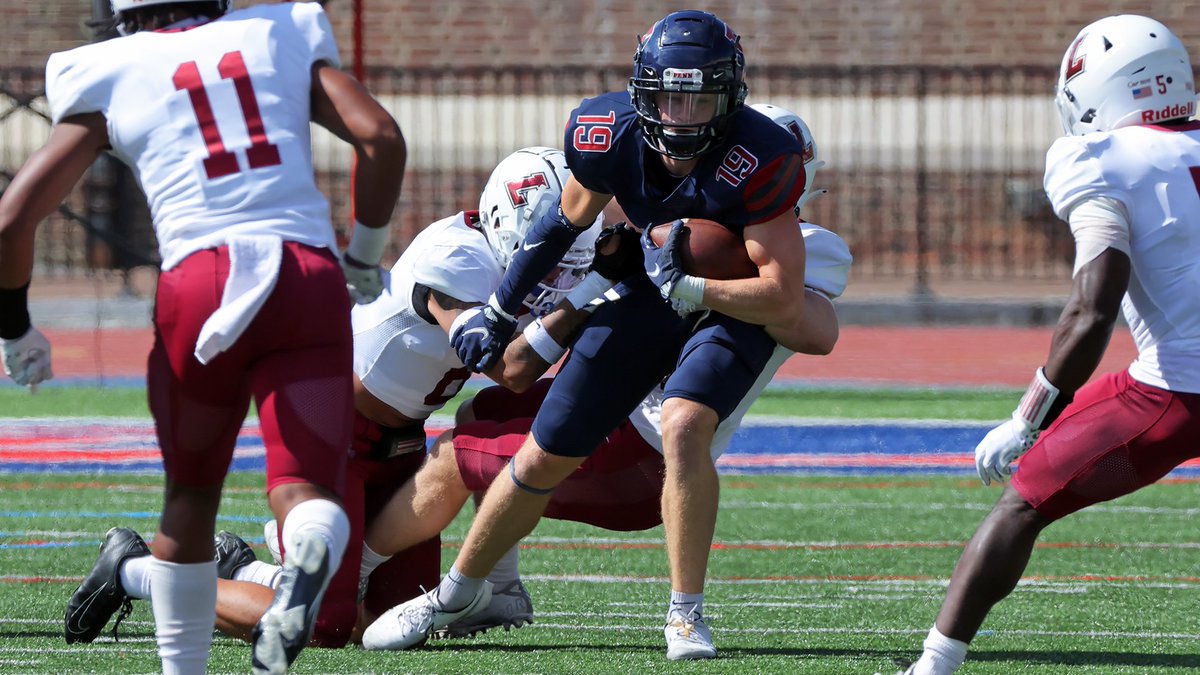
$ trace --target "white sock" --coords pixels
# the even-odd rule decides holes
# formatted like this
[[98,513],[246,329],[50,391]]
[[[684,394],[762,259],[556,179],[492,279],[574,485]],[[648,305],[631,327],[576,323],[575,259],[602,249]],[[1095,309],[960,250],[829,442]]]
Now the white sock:
[[362,547],[362,557],[360,567],[360,580],[369,577],[372,572],[381,565],[391,559],[391,555],[382,555],[376,552],[364,541]]
[[963,664],[968,650],[968,643],[946,637],[940,633],[935,625],[930,631],[924,642],[924,650],[920,658],[914,665],[913,671],[914,675],[951,675]]
[[464,608],[472,602],[486,579],[466,577],[460,572],[456,566],[452,566],[450,570],[440,583],[436,592],[436,598],[443,608],[449,611],[456,611]]
[[519,549],[518,545],[514,545],[497,563],[490,574],[487,576],[487,580],[498,588],[505,584],[515,581],[519,579],[518,562],[519,564]]
[[151,595],[151,578],[150,571],[153,559],[151,555],[138,556],[140,557],[126,559],[121,565],[119,572],[120,583],[126,594],[135,599],[149,599]]
[[323,499],[314,499],[300,502],[288,514],[283,525],[282,541],[286,552],[294,550],[302,536],[315,535],[324,538],[330,557],[329,574],[333,574],[339,566],[349,539],[350,529],[348,518],[341,506],[331,501]]
[[277,586],[283,567],[259,561],[254,561],[239,568],[234,572],[233,580],[254,583],[273,588]]
[[204,675],[208,660],[216,618],[217,573],[215,561],[192,564],[177,564],[152,558],[150,573],[152,611],[155,619],[157,643],[164,675]]
[[704,593],[690,594],[671,590],[671,600],[668,612],[668,617],[673,613],[679,613],[685,616],[693,615],[699,617],[703,616],[703,605]]

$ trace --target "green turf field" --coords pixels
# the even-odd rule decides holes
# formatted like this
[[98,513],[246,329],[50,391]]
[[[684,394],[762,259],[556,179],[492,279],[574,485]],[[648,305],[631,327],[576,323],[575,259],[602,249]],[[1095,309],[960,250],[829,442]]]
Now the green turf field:
[[[999,494],[973,478],[875,475],[852,477],[723,476],[721,509],[705,604],[721,658],[704,663],[669,663],[664,659],[661,626],[668,589],[661,528],[641,533],[615,533],[547,520],[524,543],[521,567],[535,604],[535,625],[506,633],[494,631],[469,641],[439,641],[409,653],[370,653],[358,648],[304,651],[294,669],[295,673],[867,673],[894,673],[894,659],[917,656],[962,545]],[[1200,483],[1172,481],[1082,513],[1047,530],[1019,589],[993,612],[961,673],[1185,673],[1200,670],[1200,623],[1194,610],[1200,598],[1195,518],[1200,500]],[[66,645],[61,636],[63,604],[95,558],[96,547],[108,526],[123,525],[152,533],[161,500],[158,476],[108,475],[0,476],[0,673],[150,673],[158,671],[149,604],[138,601],[116,644],[106,635],[92,645]],[[1016,393],[775,391],[753,412],[812,416],[1002,418],[1015,403]],[[266,513],[261,474],[232,474],[218,526],[255,538]],[[96,407],[95,395],[45,388],[35,399],[53,399],[76,414],[138,414],[142,392],[102,395],[109,407]],[[249,649],[240,642],[218,637],[209,672],[247,673]],[[468,523],[461,517],[445,534],[443,560],[449,565]],[[33,400],[19,391],[21,398],[0,398],[4,415],[35,415],[10,403]]]

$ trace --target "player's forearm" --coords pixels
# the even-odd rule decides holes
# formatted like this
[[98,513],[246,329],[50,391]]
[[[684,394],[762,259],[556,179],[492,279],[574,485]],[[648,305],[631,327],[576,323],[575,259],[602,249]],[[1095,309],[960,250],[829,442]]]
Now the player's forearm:
[[839,337],[839,325],[836,311],[831,301],[825,296],[813,290],[806,290],[803,319],[799,322],[764,326],[766,331],[779,345],[794,352],[811,355],[826,355],[832,351]]
[[[518,392],[525,390],[543,376],[552,365],[562,358],[558,354],[573,342],[575,337],[590,316],[589,312],[575,308],[565,299],[549,314],[540,320],[541,327],[518,334],[507,346],[504,356],[488,375],[503,386]],[[531,344],[530,337],[535,329],[543,331],[545,335],[534,339],[540,341],[539,345]]]
[[713,310],[748,323],[763,325],[787,325],[798,324],[804,320],[805,303],[803,285],[794,288],[778,279],[767,277],[749,279],[729,280],[706,279],[704,287],[703,304]]
[[394,127],[395,135],[386,134],[356,148],[356,161],[353,191],[354,214],[357,221],[370,227],[385,227],[390,220],[401,191],[407,156],[406,143],[398,127]]

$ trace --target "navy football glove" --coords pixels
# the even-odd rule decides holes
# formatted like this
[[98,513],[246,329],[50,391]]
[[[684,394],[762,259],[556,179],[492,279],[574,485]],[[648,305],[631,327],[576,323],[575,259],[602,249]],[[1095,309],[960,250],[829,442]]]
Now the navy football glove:
[[475,372],[484,372],[493,366],[501,357],[515,330],[516,318],[507,314],[498,306],[494,293],[486,305],[479,309],[463,312],[452,328],[451,343],[465,366]]
[[684,274],[679,257],[677,243],[685,222],[680,219],[673,222],[670,230],[661,247],[654,244],[650,234],[652,228],[646,228],[642,235],[642,245],[645,271],[651,282],[657,286],[664,298],[669,298],[675,285]]

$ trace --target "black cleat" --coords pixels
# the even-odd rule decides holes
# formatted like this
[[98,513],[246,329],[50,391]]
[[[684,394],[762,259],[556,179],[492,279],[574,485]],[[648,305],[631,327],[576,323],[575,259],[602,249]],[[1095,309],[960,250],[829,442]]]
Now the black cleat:
[[251,548],[245,541],[235,534],[222,530],[215,536],[214,543],[216,554],[217,575],[219,579],[233,580],[235,571],[259,559]]
[[310,534],[288,551],[274,599],[254,629],[252,640],[252,670],[257,675],[283,675],[309,641],[320,605],[333,572],[330,568],[330,557],[325,540],[319,536]]
[[105,541],[100,548],[100,554],[91,571],[69,599],[65,613],[64,636],[68,644],[77,642],[90,643],[98,636],[112,615],[120,610],[111,632],[115,640],[118,625],[132,610],[131,601],[120,583],[119,572],[120,566],[126,559],[150,555],[151,551],[142,538],[133,529],[114,527],[107,532]]

